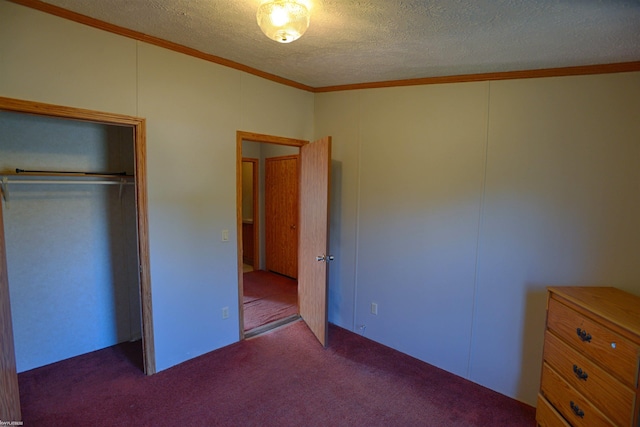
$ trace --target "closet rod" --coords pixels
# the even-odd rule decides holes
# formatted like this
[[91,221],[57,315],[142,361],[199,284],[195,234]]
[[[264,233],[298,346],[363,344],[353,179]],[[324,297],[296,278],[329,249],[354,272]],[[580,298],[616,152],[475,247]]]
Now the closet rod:
[[58,184],[81,185],[92,185],[96,184],[101,185],[134,185],[134,182],[127,182],[111,180],[80,181],[73,180],[18,180],[8,179],[6,180],[2,180],[3,184]]
[[126,172],[93,172],[71,171],[61,171],[39,170],[27,170],[16,168],[16,174],[24,173],[29,174],[49,174],[72,175],[87,176],[98,175],[102,176],[106,175],[123,176],[127,176]]
[[44,184],[47,185],[51,184],[58,185],[116,185],[120,186],[119,196],[122,197],[122,190],[124,185],[135,185],[135,182],[132,181],[123,176],[113,177],[113,179],[103,179],[99,180],[91,179],[79,180],[77,178],[66,180],[52,180],[16,179],[17,175],[12,175],[13,179],[6,176],[0,176],[0,187],[2,194],[2,196],[7,204],[9,201],[9,184],[14,185],[31,185],[35,184],[40,185]]

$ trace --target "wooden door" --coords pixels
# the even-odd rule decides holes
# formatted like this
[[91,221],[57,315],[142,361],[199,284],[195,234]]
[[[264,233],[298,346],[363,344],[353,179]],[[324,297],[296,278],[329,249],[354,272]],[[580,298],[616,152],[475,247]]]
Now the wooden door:
[[0,344],[1,348],[0,359],[0,420],[5,421],[16,421],[21,420],[21,415],[17,371],[14,347],[11,312],[9,294],[6,254],[2,208],[2,203],[0,200],[0,319]]
[[[300,315],[323,346],[327,346],[327,289],[329,246],[329,199],[331,160],[331,137],[327,137],[301,147],[300,214],[300,235],[298,293]],[[327,260],[322,259],[318,262],[318,256]]]
[[293,278],[298,278],[298,226],[299,184],[299,155],[278,157],[265,159],[265,253],[266,269]]

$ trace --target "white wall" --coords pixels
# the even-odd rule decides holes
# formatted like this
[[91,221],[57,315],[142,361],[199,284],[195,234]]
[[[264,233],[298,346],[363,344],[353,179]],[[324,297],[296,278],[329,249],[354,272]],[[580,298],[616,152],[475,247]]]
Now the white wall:
[[[12,308],[17,367],[20,372],[140,337],[140,311],[135,204],[133,187],[124,186],[120,195],[119,186],[77,185],[22,185],[8,183],[9,203],[3,203],[10,297]],[[130,129],[84,122],[48,118],[0,111],[0,171],[12,172],[16,169],[103,172],[126,172],[133,175],[133,135]]]
[[[545,309],[545,287],[549,285],[612,285],[640,295],[640,120],[640,73],[619,74],[380,89],[320,94],[316,95],[316,136],[333,135],[333,163],[339,165],[338,212],[332,212],[332,241],[338,241],[339,263],[330,276],[330,320],[361,333],[360,325],[366,325],[364,335],[512,397],[534,404],[540,375]],[[370,314],[370,302],[379,304],[379,315]]]
[[[24,99],[145,117],[147,126],[147,149],[151,277],[157,369],[161,370],[239,339],[237,273],[235,159],[236,130],[311,140],[313,132],[313,94],[277,84],[248,74],[81,25],[2,0],[0,6],[0,96]],[[223,229],[230,230],[229,243],[220,241]],[[222,307],[229,307],[230,317],[222,320]]]
[[640,127],[640,73],[495,82],[491,84],[488,152],[484,211],[479,243],[479,256],[474,328],[469,378],[501,392],[533,403],[538,385],[545,313],[545,285],[589,285],[616,286],[640,296]]
[[329,321],[346,329],[356,330],[355,303],[357,296],[357,280],[358,253],[357,249],[358,233],[357,223],[359,215],[359,201],[360,189],[359,184],[360,160],[359,156],[362,139],[360,133],[360,125],[361,91],[353,92],[335,92],[316,95],[315,114],[316,138],[328,135],[332,136],[332,156],[330,202],[330,233],[329,240],[330,252],[335,258],[329,265],[329,288],[328,305]]
[[[342,162],[343,197],[340,203],[343,214],[356,212],[357,295],[355,301],[355,327],[366,325],[365,335],[463,376],[467,368],[472,315],[478,218],[481,197],[486,130],[488,83],[476,83],[362,91],[318,96],[317,120],[323,133],[334,136],[334,162]],[[354,328],[348,307],[342,310],[339,300],[352,297],[347,293],[349,278],[338,277],[340,288],[331,283],[331,306],[338,309],[332,313],[332,320]],[[349,241],[354,235],[352,229],[344,228],[342,235],[333,231],[330,239],[342,242],[340,259],[344,262],[353,256],[345,250],[355,245]],[[342,119],[333,113],[329,122],[323,122],[325,111],[333,110],[338,104],[347,105],[352,112]],[[360,142],[356,153],[349,146],[354,142],[341,136],[343,132],[352,137],[355,128]],[[370,302],[378,303],[379,315],[370,315]],[[353,224],[354,219],[346,217],[342,224]],[[360,171],[356,178],[351,169]],[[334,122],[343,125],[334,129]],[[350,122],[352,129],[344,128]]]

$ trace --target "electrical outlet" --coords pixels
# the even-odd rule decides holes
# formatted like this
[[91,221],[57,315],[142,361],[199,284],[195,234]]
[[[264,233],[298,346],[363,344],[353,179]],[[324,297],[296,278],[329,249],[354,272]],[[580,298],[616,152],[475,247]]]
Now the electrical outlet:
[[222,310],[222,317],[223,319],[227,319],[229,316],[229,307],[223,307]]
[[378,314],[378,304],[374,302],[372,302],[371,305],[371,314],[376,315]]

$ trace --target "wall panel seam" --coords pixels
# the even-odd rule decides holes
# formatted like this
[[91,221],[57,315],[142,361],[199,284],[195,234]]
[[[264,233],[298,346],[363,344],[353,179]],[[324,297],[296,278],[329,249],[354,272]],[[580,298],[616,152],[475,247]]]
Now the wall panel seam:
[[478,301],[478,282],[480,262],[480,254],[484,216],[486,193],[486,187],[488,164],[491,102],[491,89],[492,83],[488,82],[486,103],[487,109],[485,122],[486,126],[485,135],[485,141],[482,178],[480,186],[480,201],[478,211],[478,217],[476,241],[474,276],[473,284],[472,307],[469,342],[469,348],[466,377],[469,379],[471,376],[471,372],[473,353],[473,348],[475,327],[477,311],[476,309]]

